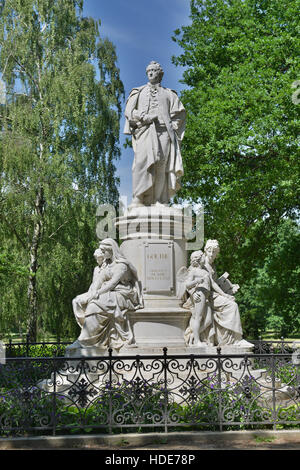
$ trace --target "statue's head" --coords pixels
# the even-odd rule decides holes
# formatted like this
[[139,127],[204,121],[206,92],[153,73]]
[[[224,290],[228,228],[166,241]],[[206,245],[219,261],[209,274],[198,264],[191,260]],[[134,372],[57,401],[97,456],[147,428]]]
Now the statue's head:
[[94,256],[99,266],[103,263],[104,259],[104,255],[103,251],[99,248],[97,248],[94,253]]
[[103,253],[105,259],[115,259],[116,255],[119,250],[118,243],[117,245],[116,241],[110,238],[106,238],[100,242],[99,248]]
[[137,272],[135,268],[124,256],[118,244],[114,239],[110,238],[106,238],[100,242],[99,248],[103,253],[105,260],[110,260],[117,263],[125,263],[131,271],[131,272],[136,279],[137,279]]
[[220,249],[219,244],[217,240],[209,240],[211,239],[207,240],[204,250],[205,254],[210,262],[213,262],[218,255],[220,251]]
[[202,267],[204,263],[205,260],[204,256],[205,256],[202,250],[196,250],[198,251],[194,251],[191,255],[190,262],[192,266],[198,266]]
[[114,239],[110,238],[107,238],[101,241],[100,240],[99,248],[103,253],[105,260],[110,259],[113,261],[124,261],[125,259],[120,249],[118,244]]
[[148,77],[149,81],[149,82],[153,84],[160,83],[163,77],[164,73],[164,72],[161,66],[158,62],[152,60],[146,68],[146,73]]

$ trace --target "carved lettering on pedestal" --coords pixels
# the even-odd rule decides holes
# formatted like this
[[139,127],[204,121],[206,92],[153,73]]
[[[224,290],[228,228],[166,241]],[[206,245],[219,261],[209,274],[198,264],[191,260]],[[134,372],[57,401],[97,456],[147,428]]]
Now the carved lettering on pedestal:
[[174,285],[173,256],[174,247],[173,242],[163,241],[144,242],[144,278],[143,287],[144,293],[174,293]]

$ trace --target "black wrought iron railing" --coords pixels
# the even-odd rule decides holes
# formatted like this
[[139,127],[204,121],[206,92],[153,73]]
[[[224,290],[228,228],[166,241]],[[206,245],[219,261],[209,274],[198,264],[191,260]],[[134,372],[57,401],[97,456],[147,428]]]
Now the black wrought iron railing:
[[11,339],[9,342],[4,343],[5,349],[5,353],[6,357],[49,357],[64,356],[66,346],[72,343],[69,341],[51,341],[31,342],[29,339],[28,334],[24,341],[13,342]]
[[0,366],[0,436],[73,434],[87,432],[114,433],[118,432],[196,430],[281,429],[299,428],[300,382],[299,358],[296,353],[272,353],[241,355],[223,355],[220,348],[215,355],[170,355],[165,348],[160,356],[114,356],[110,349],[104,357],[89,358],[45,357],[8,357]]
[[[263,354],[272,352],[275,353],[283,353],[281,354],[289,353],[293,353],[294,349],[294,345],[298,341],[290,340],[286,340],[283,338],[276,340],[263,340],[261,339],[249,341],[254,344],[253,352],[257,353],[257,354],[261,353]],[[300,348],[300,339],[298,342]]]

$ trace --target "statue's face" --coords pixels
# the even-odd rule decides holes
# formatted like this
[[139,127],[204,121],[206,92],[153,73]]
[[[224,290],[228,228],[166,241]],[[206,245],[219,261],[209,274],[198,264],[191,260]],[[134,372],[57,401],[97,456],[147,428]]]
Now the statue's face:
[[194,257],[192,258],[191,259],[191,265],[195,267],[196,266],[198,265],[198,258]]
[[104,255],[101,249],[99,248],[95,250],[94,255],[95,258],[99,266],[103,263],[104,259]]
[[191,257],[191,265],[194,267],[203,267],[204,263],[204,258],[203,254],[197,255],[199,254],[195,255]]
[[100,250],[102,251],[103,255],[104,258],[106,259],[110,259],[112,256],[112,250],[108,247],[104,245],[100,245]]
[[215,246],[207,246],[205,250],[206,255],[209,261],[209,262],[213,262],[217,256],[218,255],[219,249]]
[[199,266],[201,263],[201,257],[197,256],[193,257],[191,259],[191,265],[195,267]]
[[156,84],[160,83],[160,69],[156,66],[152,66],[150,65],[147,69],[147,75],[150,83],[152,84]]

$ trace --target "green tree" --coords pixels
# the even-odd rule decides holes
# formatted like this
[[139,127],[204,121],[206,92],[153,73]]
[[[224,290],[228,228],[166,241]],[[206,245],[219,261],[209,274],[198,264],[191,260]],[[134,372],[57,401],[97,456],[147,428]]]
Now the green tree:
[[67,309],[70,314],[70,300],[76,288],[84,288],[92,269],[92,252],[95,242],[96,206],[108,202],[116,205],[118,194],[114,162],[119,156],[119,120],[124,92],[116,62],[115,48],[109,40],[100,38],[98,22],[82,16],[82,0],[7,0],[2,2],[0,22],[0,69],[6,92],[6,102],[1,105],[0,167],[1,243],[13,258],[28,268],[29,273],[27,285],[17,277],[11,288],[3,292],[0,313],[4,316],[8,310],[27,318],[30,338],[35,341],[38,318],[44,327],[63,328]]
[[299,296],[300,290],[300,234],[299,225],[288,219],[284,219],[272,233],[273,241],[273,248],[263,261],[258,260],[255,269],[256,273],[247,283],[242,286],[239,296],[242,319],[246,334],[252,337],[256,337],[267,330],[273,330],[280,337],[300,333],[300,323],[299,308],[300,300]]
[[299,0],[288,2],[278,0],[191,0],[191,24],[175,31],[174,40],[182,47],[183,53],[173,60],[176,65],[184,66],[183,82],[187,87],[182,93],[181,98],[188,112],[186,133],[182,146],[185,173],[182,182],[181,198],[203,203],[205,212],[205,237],[218,238],[222,251],[220,262],[235,281],[241,284],[251,278],[255,272],[255,259],[263,260],[272,248],[274,242],[271,235],[283,217],[295,218],[299,205],[299,104],[291,98],[295,90],[291,87],[300,76],[299,58],[300,40],[298,14],[300,5]]

